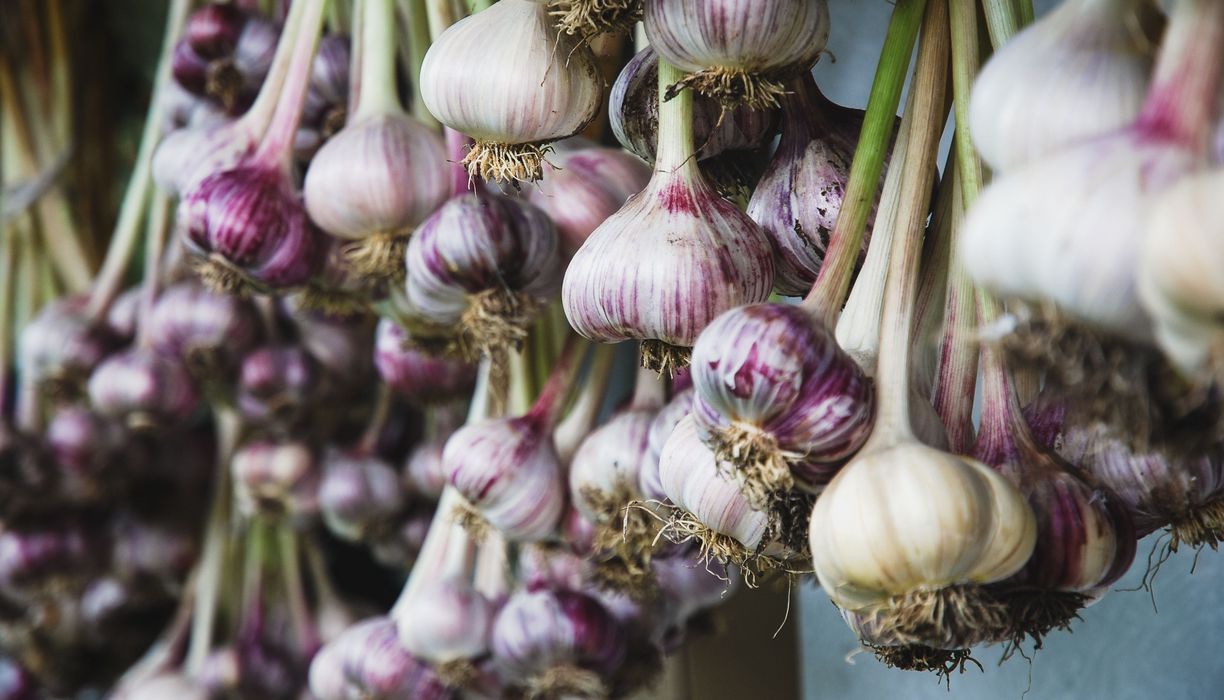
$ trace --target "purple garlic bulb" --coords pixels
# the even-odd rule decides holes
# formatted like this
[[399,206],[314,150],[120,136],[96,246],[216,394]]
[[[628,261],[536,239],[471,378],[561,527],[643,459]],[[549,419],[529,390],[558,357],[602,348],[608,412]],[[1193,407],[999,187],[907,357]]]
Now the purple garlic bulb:
[[461,428],[447,442],[443,455],[443,462],[450,483],[488,523],[499,530],[511,541],[538,541],[554,534],[564,510],[566,497],[562,468],[553,443],[552,431],[543,411],[534,410],[521,417],[486,421]]
[[176,357],[162,354],[150,348],[138,347],[113,355],[99,365],[89,379],[88,394],[92,407],[102,415],[123,420],[133,429],[151,429],[180,423],[191,417],[199,406],[200,396],[193,379],[185,364]]
[[206,59],[211,59],[226,55],[234,50],[246,19],[244,12],[234,4],[209,3],[189,15],[183,31],[184,41],[200,56]]
[[1039,441],[1055,450],[1070,463],[1077,464],[1110,490],[1126,508],[1133,520],[1137,538],[1167,527],[1173,536],[1172,547],[1186,542],[1192,546],[1215,543],[1224,539],[1224,452],[1218,445],[1198,455],[1172,455],[1153,450],[1145,452],[1132,450],[1129,439],[1115,427],[1100,422],[1084,425],[1073,424],[1064,404],[1040,400],[1025,412]]
[[263,347],[247,355],[242,361],[239,374],[237,404],[243,415],[249,419],[260,422],[294,422],[312,407],[313,399],[317,396],[320,384],[319,370],[315,361],[305,350],[296,346],[276,345]]
[[621,530],[622,510],[627,503],[639,497],[639,486],[643,462],[646,458],[648,433],[658,409],[649,406],[635,407],[631,406],[589,434],[580,445],[571,462],[569,472],[570,495],[575,508],[587,518],[600,525],[612,525],[619,536]]
[[20,364],[25,378],[55,393],[72,393],[85,382],[95,369],[117,346],[118,342],[106,325],[92,320],[86,313],[87,299],[82,296],[62,298],[48,305],[35,316],[20,333]]
[[559,590],[542,590],[518,592],[509,599],[497,617],[492,634],[492,649],[495,663],[512,685],[524,686],[543,696],[608,697],[611,679],[625,661],[628,643],[626,630],[597,600],[581,593]]
[[426,438],[411,450],[403,470],[403,478],[406,490],[432,500],[438,499],[447,483],[448,476],[443,458],[446,443],[462,421],[458,407],[432,407],[426,417]]
[[56,464],[56,489],[58,494],[73,502],[92,501],[104,495],[106,485],[122,462],[123,434],[119,426],[86,408],[78,406],[66,406],[56,410],[46,427],[43,437],[45,447]]
[[323,36],[319,42],[311,66],[311,72],[304,106],[303,127],[318,129],[324,141],[340,130],[346,122],[351,59],[349,38],[340,34],[330,33]]
[[122,343],[129,343],[135,338],[138,329],[139,313],[143,291],[142,287],[138,286],[123,291],[112,303],[106,314],[106,325],[114,337]]
[[362,541],[386,529],[406,505],[406,498],[400,487],[399,477],[392,467],[377,457],[345,452],[332,448],[324,456],[323,476],[318,498],[324,521],[331,532],[340,538],[351,541]]
[[[609,111],[612,130],[622,147],[651,164],[655,162],[659,123],[658,78],[658,56],[652,48],[646,48],[636,54],[622,70],[611,88]],[[754,151],[766,146],[774,135],[777,115],[774,110],[756,109],[740,106],[725,113],[716,101],[699,95],[693,98],[693,129],[698,161],[704,161],[729,151]]]
[[248,517],[263,513],[275,516],[284,515],[299,519],[317,513],[319,508],[320,471],[314,452],[306,445],[297,441],[280,442],[254,441],[244,445],[234,453],[230,466],[234,480],[234,490],[239,509]]
[[400,643],[394,621],[386,617],[375,617],[358,622],[326,645],[314,656],[309,673],[309,688],[319,700],[408,700],[451,700],[457,694],[443,685],[429,665],[412,656]]
[[195,283],[188,282],[174,285],[162,292],[153,308],[148,336],[155,349],[162,353],[181,358],[194,375],[202,379],[213,378],[234,368],[240,357],[254,347],[261,334],[260,320],[253,306],[247,301],[231,295],[216,294]]
[[440,137],[415,119],[398,111],[381,111],[357,117],[323,145],[312,159],[304,181],[304,196],[307,209],[314,222],[329,234],[347,242],[345,253],[348,262],[357,273],[391,279],[403,277],[404,246],[411,231],[450,196],[450,182],[446,175],[446,153]]
[[645,499],[663,502],[667,500],[667,496],[663,489],[660,479],[659,468],[660,458],[665,444],[680,421],[691,413],[694,393],[690,387],[676,394],[653,418],[647,436],[647,451],[643,458],[639,479],[639,490]]
[[0,591],[10,595],[18,595],[61,582],[83,582],[104,562],[103,547],[97,532],[82,522],[71,520],[63,522],[17,526],[6,524],[6,529],[0,532]]
[[450,401],[468,395],[475,385],[476,369],[472,364],[456,359],[434,357],[409,346],[408,332],[392,320],[382,319],[377,326],[374,353],[374,364],[381,378],[387,385],[412,403],[421,404]]
[[840,349],[833,334],[805,308],[778,304],[757,304],[737,308],[718,317],[702,333],[694,349],[691,369],[694,386],[693,418],[703,441],[714,451],[719,461],[734,466],[734,475],[755,507],[765,508],[773,495],[789,490],[796,481],[813,488],[828,483],[842,463],[860,447],[869,435],[874,419],[873,386],[858,364]]
[[596,228],[621,208],[629,197],[643,190],[649,182],[651,169],[640,160],[620,150],[609,148],[592,147],[561,152],[546,165],[544,179],[528,193],[530,201],[545,212],[555,223],[560,235],[560,253],[568,261]]
[[412,592],[394,611],[400,642],[411,654],[440,668],[448,664],[471,662],[489,653],[490,635],[497,607],[466,581],[442,579],[428,582]]
[[[823,262],[830,236],[839,214],[862,121],[862,112],[838,106],[824,97],[809,73],[791,83],[792,91],[784,97],[783,124],[778,148],[755,190],[746,211],[769,235],[776,249],[775,290],[784,295],[803,295],[810,289]],[[864,235],[863,246],[865,252],[870,237]]]
[[561,274],[556,228],[544,213],[529,203],[505,195],[476,192],[453,197],[425,221],[410,240],[407,250],[406,298],[415,315],[440,327],[457,326],[460,355],[472,360],[484,351],[522,342],[537,306],[555,291]]
[[208,287],[223,292],[250,290],[281,290],[305,284],[322,265],[325,250],[319,233],[307,215],[299,193],[294,190],[287,174],[283,169],[252,162],[206,176],[185,193],[179,206],[178,221],[187,249],[199,258],[199,273]]
[[110,573],[124,582],[158,581],[168,590],[174,590],[185,580],[195,562],[198,551],[196,540],[192,532],[176,525],[152,521],[128,514],[121,514],[112,521],[110,534],[111,542]]

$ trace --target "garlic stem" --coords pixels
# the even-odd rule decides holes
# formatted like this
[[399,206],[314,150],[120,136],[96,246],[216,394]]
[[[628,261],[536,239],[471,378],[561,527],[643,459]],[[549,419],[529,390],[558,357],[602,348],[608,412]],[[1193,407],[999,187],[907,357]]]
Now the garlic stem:
[[1137,123],[1138,128],[1146,134],[1205,149],[1210,131],[1215,125],[1219,89],[1224,59],[1224,4],[1216,0],[1181,0],[1173,10],[1158,57],[1152,85]]
[[14,290],[18,250],[14,228],[9,228],[0,235],[0,396],[10,396],[10,383],[12,379],[14,340]]
[[171,199],[169,195],[158,190],[152,194],[152,201],[146,225],[146,240],[143,279],[138,314],[138,344],[147,348],[150,342],[149,334],[153,325],[149,322],[158,295],[161,278],[160,270],[163,260],[167,235],[170,229]]
[[293,50],[286,79],[270,123],[252,159],[267,166],[289,168],[293,158],[293,145],[309,86],[313,58],[322,28],[324,12],[327,0],[299,0],[293,4],[296,11],[298,4],[303,5],[299,28],[293,43]]
[[419,87],[421,64],[430,45],[430,32],[425,0],[397,0],[400,9],[399,13],[406,28],[408,57],[407,66],[410,78],[412,95],[411,110],[412,115],[424,124],[436,129],[440,125],[424,104]]
[[87,315],[96,319],[104,315],[118,293],[139,236],[139,227],[151,188],[151,160],[161,137],[161,111],[171,74],[172,54],[181,34],[192,3],[188,0],[171,0],[157,70],[133,171],[122,201],[112,238],[89,300]]
[[396,82],[396,26],[393,0],[362,0],[360,24],[360,69],[359,74],[360,94],[352,120],[373,115],[402,112]]
[[254,138],[262,137],[267,130],[280,99],[285,82],[290,69],[294,47],[302,26],[301,20],[305,7],[305,3],[293,3],[283,24],[272,63],[251,107],[239,119]]
[[616,346],[598,343],[593,349],[592,358],[588,372],[576,398],[567,414],[558,424],[554,432],[554,443],[561,464],[568,465],[581,442],[593,427],[603,404],[614,363]]
[[934,406],[946,429],[950,450],[958,454],[966,454],[972,446],[974,438],[972,415],[978,368],[978,345],[975,339],[978,319],[973,285],[957,254],[957,238],[963,223],[965,210],[960,166],[950,168],[950,176],[942,186],[951,188],[947,237],[949,246],[948,277],[944,308],[944,336],[941,341],[938,367],[932,395]]
[[565,400],[572,387],[574,377],[581,365],[581,359],[590,344],[583,341],[575,334],[570,334],[543,389],[529,413],[541,421],[550,429],[554,428],[565,406]]
[[877,190],[882,169],[894,128],[901,93],[927,0],[898,0],[894,8],[875,75],[859,140],[852,163],[843,203],[831,236],[825,259],[812,290],[802,303],[830,322],[836,320],[860,254],[862,238]]
[[656,151],[656,170],[660,172],[671,172],[689,179],[700,178],[700,172],[696,163],[693,126],[693,90],[683,90],[670,100],[665,99],[668,87],[682,80],[686,74],[660,57],[658,63],[659,105],[658,140]]
[[491,601],[502,600],[510,594],[514,580],[509,561],[508,546],[501,532],[494,528],[486,534],[478,552],[473,581],[475,589]]
[[[25,244],[19,246],[16,293],[17,306],[14,316],[14,327],[20,329],[25,328],[36,313],[40,305],[38,285],[40,276],[38,268],[40,253],[37,240],[25,227],[16,227],[5,235],[19,236]],[[15,416],[16,426],[30,434],[35,434],[41,424],[40,394],[35,381],[22,381],[19,386]]]
[[459,19],[456,14],[454,6],[450,0],[424,0],[431,39],[436,41],[439,36]]
[[294,631],[300,648],[305,655],[312,655],[321,645],[317,629],[315,625],[312,612],[303,587],[303,574],[298,537],[292,528],[285,524],[279,524],[276,528],[280,558],[280,572],[285,589],[286,601]]
[[387,425],[390,417],[390,411],[393,401],[392,391],[388,385],[380,382],[373,412],[370,417],[366,428],[356,446],[356,451],[364,455],[371,454],[377,447],[379,438]]
[[640,362],[636,374],[633,394],[630,404],[630,408],[637,409],[659,409],[665,402],[665,385],[663,377],[657,372],[643,367]]
[[1035,21],[1035,12],[1033,0],[1015,0],[1018,7],[1018,17],[1020,26],[1027,26]]
[[945,96],[947,77],[948,43],[947,6],[939,1],[929,4],[923,26],[918,58],[911,90],[915,91],[915,124],[905,156],[905,170],[881,321],[881,349],[876,379],[880,388],[877,406],[876,426],[863,451],[883,448],[908,439],[914,439],[909,416],[911,335],[915,313],[914,297],[917,285],[924,227],[929,205],[940,135],[946,113]]
[[956,136],[954,143],[963,194],[963,203],[966,208],[974,201],[983,181],[983,169],[972,140],[969,125],[969,104],[972,85],[981,63],[976,4],[975,0],[950,0],[950,12],[953,101],[955,114]]

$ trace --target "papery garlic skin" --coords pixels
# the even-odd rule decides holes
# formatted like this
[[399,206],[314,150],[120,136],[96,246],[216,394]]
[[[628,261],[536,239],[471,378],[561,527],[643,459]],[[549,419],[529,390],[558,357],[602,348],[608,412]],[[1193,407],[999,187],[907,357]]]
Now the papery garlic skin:
[[753,509],[735,482],[722,473],[712,451],[701,442],[692,416],[680,420],[665,445],[660,458],[660,479],[663,490],[675,505],[691,513],[710,530],[733,538],[749,552],[755,552],[760,549],[769,528],[769,515],[765,512]]
[[27,380],[41,385],[52,384],[67,388],[84,382],[98,365],[118,347],[118,340],[106,325],[92,320],[86,312],[87,300],[84,296],[63,297],[45,307],[21,330],[18,349],[20,366]]
[[306,443],[291,441],[283,442],[255,441],[242,446],[235,453],[229,465],[234,478],[234,494],[240,510],[249,518],[263,512],[278,515],[286,514],[298,518],[318,513],[318,496],[320,476],[318,461]]
[[1145,223],[1139,207],[1197,165],[1198,157],[1192,149],[1163,140],[1147,138],[1133,129],[1093,141],[1002,176],[985,190],[969,212],[958,249],[967,270],[978,283],[1004,297],[1051,301],[1062,311],[1090,325],[1142,343],[1151,337],[1151,321],[1138,299],[1135,275]]
[[147,348],[138,347],[113,355],[100,364],[89,379],[88,390],[91,405],[102,415],[124,419],[130,427],[137,429],[151,429],[175,424],[186,420],[196,411],[200,402],[200,395],[185,365],[176,357],[161,354]]
[[375,617],[358,622],[324,647],[312,660],[309,676],[310,690],[322,700],[405,700],[450,700],[458,695],[443,685],[429,666],[404,649],[397,636],[396,623],[388,617]]
[[975,79],[969,107],[969,125],[977,151],[992,168],[1006,172],[1051,154],[1066,146],[1111,132],[1132,122],[1142,107],[1153,65],[1153,53],[1142,31],[1143,0],[1068,0],[1016,35],[989,59]]
[[564,509],[566,496],[560,464],[550,434],[538,416],[530,414],[516,419],[486,421],[461,428],[448,441],[442,457],[449,482],[490,524],[500,530],[510,541],[538,541],[554,534]]
[[936,590],[955,585],[991,583],[1013,575],[1027,562],[1034,549],[1037,533],[1036,518],[1021,494],[1001,475],[979,462],[906,441],[859,456],[837,475],[817,500],[810,521],[810,541],[813,566],[824,590],[838,606],[854,611],[886,603],[891,597],[917,590]]
[[376,113],[352,122],[328,140],[313,157],[304,181],[303,190],[306,208],[315,223],[331,235],[348,240],[358,240],[376,233],[407,233],[450,196],[450,183],[446,176],[446,155],[440,136],[409,116],[401,113]]
[[773,284],[772,250],[762,230],[733,205],[717,196],[704,181],[688,179],[683,173],[657,173],[646,190],[632,198],[592,234],[575,255],[565,273],[562,296],[565,313],[572,327],[584,337],[601,342],[617,342],[630,339],[657,340],[678,347],[691,347],[701,330],[723,311],[736,306],[766,300]]
[[666,443],[680,421],[691,413],[694,392],[691,387],[678,393],[656,414],[649,427],[647,438],[647,451],[644,455],[639,477],[639,491],[647,500],[667,501],[667,495],[663,490],[660,478],[660,461],[662,452]]
[[482,151],[526,145],[537,146],[579,133],[596,115],[601,104],[602,81],[591,49],[553,27],[546,6],[526,0],[507,0],[457,22],[435,39],[421,65],[420,94],[427,108],[443,124],[476,139],[476,146],[466,162],[471,172],[485,179],[540,179],[539,150],[533,162],[521,170],[482,165],[476,157]]
[[400,642],[412,655],[435,664],[474,659],[487,653],[489,649],[490,635],[496,610],[493,604],[469,584],[459,581],[442,580],[429,582],[415,591],[394,613]]
[[323,477],[318,496],[324,522],[332,533],[348,541],[360,541],[386,528],[405,505],[405,494],[401,491],[398,475],[392,467],[377,457],[346,453],[334,448],[325,453]]
[[521,592],[511,596],[496,619],[492,635],[492,648],[496,665],[512,680],[526,681],[551,669],[565,666],[585,669],[605,677],[619,669],[625,658],[627,650],[627,636],[624,629],[599,602],[581,593],[545,589],[532,592]]
[[254,308],[249,302],[230,295],[215,294],[196,283],[184,283],[170,287],[161,293],[148,320],[148,336],[154,348],[160,352],[179,356],[197,377],[214,379],[216,374],[232,370],[240,356],[250,350],[261,335],[260,321]]
[[[658,54],[648,46],[636,54],[622,70],[611,88],[609,106],[609,122],[615,137],[622,147],[650,164],[655,162],[659,134]],[[775,133],[776,111],[739,106],[726,113],[716,101],[697,94],[693,99],[693,131],[698,161],[705,161],[730,151],[753,151],[766,146]]]
[[619,413],[587,436],[574,455],[569,471],[570,497],[575,507],[586,517],[599,524],[617,519],[624,502],[612,502],[616,512],[607,512],[608,503],[617,497],[636,497],[650,426],[657,411],[650,409],[631,409]]
[[391,388],[412,402],[425,404],[456,399],[469,393],[476,383],[476,366],[454,359],[432,357],[415,348],[406,347],[410,337],[406,331],[390,319],[380,319],[375,336],[374,364],[382,380]]
[[1163,193],[1150,213],[1139,256],[1137,273],[1139,298],[1153,319],[1156,339],[1168,359],[1187,376],[1202,378],[1208,376],[1220,360],[1221,333],[1224,329],[1219,320],[1224,302],[1224,253],[1220,193],[1224,184],[1224,173],[1217,172],[1188,176]]
[[629,197],[643,190],[649,182],[651,171],[647,165],[632,155],[610,148],[585,148],[579,150],[563,152],[551,158],[542,181],[529,192],[529,201],[545,212],[555,223],[560,236],[560,253],[567,261],[599,225],[621,208]]
[[[713,0],[695,3],[687,0],[645,0],[643,19],[647,38],[662,58],[686,72],[709,77],[709,83],[696,82],[697,90],[719,98],[730,106],[744,101],[767,105],[776,104],[776,96],[769,93],[783,90],[775,81],[784,80],[811,69],[826,45],[829,32],[829,15],[826,0]],[[729,80],[748,83],[729,87],[724,84]]]
[[795,478],[813,488],[828,483],[843,460],[855,452],[866,441],[874,421],[874,395],[871,382],[853,360],[840,349],[832,333],[803,307],[778,304],[760,304],[738,307],[718,317],[702,333],[694,347],[691,370],[695,392],[692,417],[704,442],[718,452],[737,442],[750,442],[762,449],[793,455],[786,459]]

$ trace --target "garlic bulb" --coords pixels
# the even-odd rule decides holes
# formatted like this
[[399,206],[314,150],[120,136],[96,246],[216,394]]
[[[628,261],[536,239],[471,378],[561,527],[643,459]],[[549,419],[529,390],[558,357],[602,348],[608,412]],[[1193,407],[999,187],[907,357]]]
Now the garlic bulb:
[[527,0],[507,0],[457,22],[440,35],[429,48],[421,68],[420,93],[427,108],[443,124],[477,139],[463,163],[471,175],[487,180],[539,180],[542,176],[542,163],[549,143],[579,133],[595,116],[601,104],[602,81],[591,49],[554,28],[545,5]]
[[161,354],[148,348],[138,347],[111,356],[101,363],[90,377],[88,385],[89,402],[101,415],[124,419],[130,428],[146,430],[177,424],[187,420],[199,407],[200,395],[186,366],[177,357]]
[[976,149],[992,168],[1005,173],[1075,144],[1125,127],[1140,113],[1153,63],[1141,26],[1142,15],[1150,11],[1147,0],[1066,0],[995,52],[975,79],[969,110],[969,124]]
[[378,324],[375,337],[374,364],[381,378],[387,385],[411,402],[423,404],[449,401],[469,394],[476,381],[476,366],[460,360],[433,357],[408,346],[409,336],[403,328],[390,319],[381,319]]
[[402,470],[403,481],[407,490],[433,500],[438,499],[447,483],[447,474],[443,460],[443,455],[446,442],[462,422],[458,409],[463,406],[435,406],[427,409],[425,432],[422,442],[412,449]]
[[[862,112],[838,106],[823,96],[810,73],[790,83],[792,91],[783,100],[783,123],[777,151],[753,193],[746,212],[769,236],[777,252],[775,271],[775,291],[791,296],[806,294],[816,279],[840,210],[863,116]],[[864,252],[871,238],[863,236]]]
[[401,644],[416,657],[434,664],[445,678],[441,667],[458,662],[470,662],[488,653],[491,629],[496,611],[495,606],[469,583],[453,580],[427,581],[393,611]]
[[541,300],[554,292],[560,275],[556,229],[543,212],[529,203],[505,195],[475,192],[450,199],[423,223],[410,241],[407,250],[408,277],[404,294],[413,316],[426,321],[440,333],[451,334],[453,353],[469,361],[520,344]]
[[234,495],[240,511],[249,518],[264,512],[274,517],[284,515],[297,519],[317,514],[320,475],[318,462],[314,454],[306,444],[294,441],[279,442],[255,441],[242,446],[235,453],[229,465],[234,478]]
[[19,363],[28,381],[54,393],[72,395],[80,389],[93,371],[118,345],[118,341],[107,327],[91,318],[87,312],[88,298],[81,296],[73,296],[60,299],[46,306],[22,328],[19,343]]
[[[630,199],[622,209],[602,224],[577,252],[566,271],[562,291],[563,308],[572,327],[583,336],[606,343],[632,339],[643,340],[643,364],[661,370],[686,365],[687,353],[701,330],[720,313],[738,305],[765,300],[773,284],[773,252],[762,230],[731,203],[718,197],[703,178],[692,160],[691,94],[683,93],[662,109],[661,146],[656,172],[646,190]],[[676,74],[668,65],[660,63],[660,85]]]
[[1150,213],[1138,260],[1138,291],[1140,300],[1153,319],[1156,339],[1169,360],[1187,376],[1206,379],[1220,371],[1221,354],[1220,300],[1224,299],[1224,281],[1218,273],[1224,250],[1220,242],[1219,191],[1224,182],[1224,172],[1187,176],[1162,195]]
[[872,428],[874,405],[872,384],[856,363],[839,348],[832,334],[807,308],[780,304],[761,304],[738,307],[719,316],[703,331],[694,348],[691,370],[695,393],[692,416],[702,438],[720,462],[732,465],[734,477],[754,507],[767,510],[774,497],[791,489],[797,481],[813,489],[827,483],[844,460],[862,446]]
[[241,356],[259,340],[261,328],[258,316],[250,302],[231,295],[214,294],[196,283],[183,283],[169,287],[160,294],[148,320],[148,336],[154,348],[159,352],[180,357],[198,379],[215,379],[233,370]]
[[[609,105],[609,121],[614,135],[622,147],[651,164],[655,162],[659,136],[660,110],[658,75],[658,54],[648,46],[636,54],[621,71],[611,89]],[[692,121],[697,160],[706,162],[726,153],[757,150],[766,146],[775,133],[777,115],[775,110],[754,109],[741,105],[727,112],[716,101],[702,95],[694,95]]]
[[259,423],[277,423],[290,426],[300,420],[312,407],[314,402],[321,394],[321,375],[316,361],[303,348],[290,345],[269,345],[253,351],[242,360],[238,380],[237,405],[244,418]]
[[617,149],[592,147],[561,152],[545,170],[543,181],[529,192],[529,201],[545,212],[556,225],[560,236],[560,252],[564,260],[569,260],[596,228],[623,206],[626,200],[644,189],[650,178],[650,168],[633,156]]
[[309,689],[321,700],[351,700],[356,697],[365,700],[401,700],[408,697],[417,700],[452,700],[457,694],[443,685],[429,665],[411,655],[399,642],[395,621],[386,617],[375,617],[356,623],[321,649],[312,660],[309,673]]
[[643,456],[640,471],[638,489],[645,499],[663,502],[667,499],[660,480],[660,458],[664,447],[678,423],[690,414],[692,407],[694,392],[691,387],[677,393],[656,415],[649,426],[647,438],[647,451]]
[[325,453],[323,460],[323,476],[318,496],[324,522],[333,534],[348,541],[360,541],[376,535],[391,525],[392,521],[405,505],[406,497],[401,490],[398,476],[391,466],[377,457],[345,452],[332,448]]
[[680,0],[645,0],[644,23],[647,38],[663,59],[690,74],[669,87],[669,95],[690,86],[730,107],[738,104],[777,107],[779,98],[786,93],[785,81],[812,68],[826,44],[829,31],[829,15],[826,0],[713,0],[697,3]]
[[968,214],[959,250],[966,268],[978,283],[1003,296],[1046,302],[1078,322],[1132,342],[1147,342],[1151,336],[1151,321],[1137,296],[1136,273],[1146,220],[1153,198],[1204,161],[1207,135],[1217,97],[1218,73],[1186,79],[1197,65],[1216,65],[1216,55],[1224,52],[1224,6],[1191,0],[1176,5],[1142,112],[1132,126],[1083,143],[1005,174],[986,189]]
[[361,87],[355,112],[347,124],[314,154],[303,185],[306,209],[315,223],[332,235],[350,242],[345,255],[355,271],[364,276],[396,279],[403,276],[403,249],[410,231],[451,195],[446,173],[446,156],[441,137],[402,110],[396,89],[394,4],[388,0],[372,0],[363,6],[361,29],[364,41],[359,61]]
[[535,696],[592,698],[609,697],[609,680],[627,658],[627,633],[599,602],[581,593],[546,589],[517,593],[509,599],[497,617],[492,634],[492,648],[495,663],[512,685],[525,687]]

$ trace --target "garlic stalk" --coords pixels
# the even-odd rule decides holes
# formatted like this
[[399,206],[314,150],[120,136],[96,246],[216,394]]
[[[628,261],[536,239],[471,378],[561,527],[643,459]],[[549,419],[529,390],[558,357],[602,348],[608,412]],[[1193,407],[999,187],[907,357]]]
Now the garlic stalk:
[[423,60],[419,88],[428,110],[443,124],[475,138],[475,145],[462,161],[471,175],[492,181],[540,180],[543,160],[552,142],[577,134],[595,117],[601,102],[602,80],[590,48],[554,28],[545,5],[527,0],[502,0],[488,9],[457,22],[436,38]]
[[910,343],[923,221],[926,215],[942,115],[947,62],[947,6],[937,2],[928,6],[914,84],[916,120],[905,157],[907,163],[882,318],[882,344],[877,375],[881,387],[874,430],[866,445],[838,474],[815,502],[810,525],[810,544],[816,575],[834,602],[860,619],[874,620],[889,636],[865,642],[879,646],[884,659],[905,660],[907,648],[961,649],[982,639],[1003,619],[1003,608],[984,594],[979,586],[1011,576],[1029,559],[1037,534],[1033,514],[1018,491],[987,466],[920,444],[910,425]]
[[[566,271],[562,289],[563,309],[572,327],[583,336],[603,342],[641,339],[643,365],[664,371],[686,365],[689,350],[699,333],[717,314],[741,304],[765,300],[773,283],[773,253],[765,233],[735,206],[717,196],[702,175],[693,157],[692,94],[682,94],[661,106],[659,147],[655,173],[645,191],[630,198],[623,208],[604,222],[578,250]],[[681,74],[662,60],[659,66],[660,91]]]
[[354,51],[353,73],[359,75],[361,89],[354,110],[344,128],[327,141],[312,159],[303,185],[306,207],[314,222],[329,233],[348,242],[344,253],[351,268],[361,276],[395,280],[402,277],[404,250],[409,232],[449,196],[444,147],[438,135],[402,111],[396,89],[394,0],[362,0],[360,51]]

